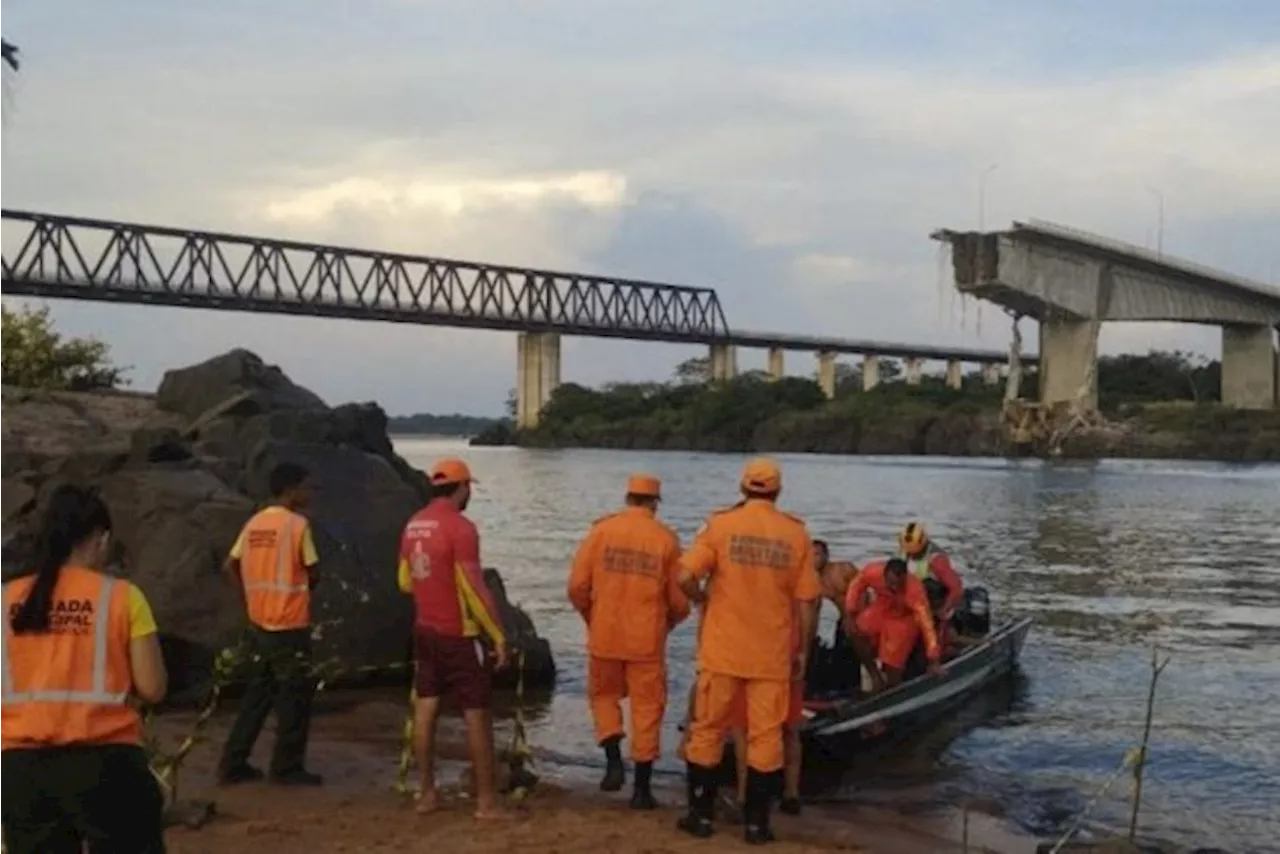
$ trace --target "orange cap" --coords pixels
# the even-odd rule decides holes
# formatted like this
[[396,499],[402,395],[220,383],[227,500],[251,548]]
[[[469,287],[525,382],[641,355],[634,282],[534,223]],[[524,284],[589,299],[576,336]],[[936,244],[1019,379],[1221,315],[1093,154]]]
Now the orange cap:
[[744,468],[741,480],[741,488],[750,493],[772,493],[781,490],[781,472],[777,462],[764,456],[750,459]]
[[627,482],[627,494],[642,497],[661,499],[661,480],[653,475],[637,473],[630,476]]
[[459,483],[473,483],[478,482],[471,474],[468,466],[463,460],[454,458],[447,458],[436,461],[432,468],[430,476],[431,483],[437,485],[443,485]]

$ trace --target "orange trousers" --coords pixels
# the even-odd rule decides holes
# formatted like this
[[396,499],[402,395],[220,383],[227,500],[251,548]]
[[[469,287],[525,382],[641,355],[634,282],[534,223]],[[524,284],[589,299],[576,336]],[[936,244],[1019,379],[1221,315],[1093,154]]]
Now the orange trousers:
[[598,658],[593,656],[589,658],[587,692],[594,721],[597,743],[625,734],[621,700],[629,697],[632,728],[630,756],[634,762],[652,762],[659,758],[661,729],[667,700],[667,682],[664,661],[640,662]]
[[747,759],[748,767],[763,774],[780,770],[784,764],[783,731],[787,721],[792,687],[789,679],[772,680],[746,679],[721,674],[704,672],[699,674],[695,690],[693,719],[690,724],[685,758],[690,763],[709,768],[718,767],[723,757],[725,739],[733,725],[740,691],[745,698]]

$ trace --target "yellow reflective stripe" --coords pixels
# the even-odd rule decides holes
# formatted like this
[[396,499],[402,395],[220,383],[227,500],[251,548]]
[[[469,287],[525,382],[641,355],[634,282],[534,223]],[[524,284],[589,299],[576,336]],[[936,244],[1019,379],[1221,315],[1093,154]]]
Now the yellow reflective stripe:
[[103,705],[124,705],[129,692],[107,692],[107,656],[108,652],[111,592],[116,579],[104,576],[95,617],[94,650],[91,691],[63,690],[42,690],[19,692],[14,689],[10,660],[9,647],[10,626],[6,625],[0,635],[0,664],[3,668],[3,688],[0,692],[0,703],[38,702],[43,703],[87,703]]

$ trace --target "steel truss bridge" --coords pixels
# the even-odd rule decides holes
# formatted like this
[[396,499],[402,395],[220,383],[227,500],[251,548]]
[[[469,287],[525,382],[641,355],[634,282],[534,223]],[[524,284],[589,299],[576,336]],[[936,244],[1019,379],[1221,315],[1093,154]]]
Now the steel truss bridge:
[[5,209],[3,219],[3,291],[6,295],[295,315],[692,344],[719,344],[995,363],[1008,361],[1002,351],[749,332],[731,332],[715,290],[612,277],[595,276],[274,239]]

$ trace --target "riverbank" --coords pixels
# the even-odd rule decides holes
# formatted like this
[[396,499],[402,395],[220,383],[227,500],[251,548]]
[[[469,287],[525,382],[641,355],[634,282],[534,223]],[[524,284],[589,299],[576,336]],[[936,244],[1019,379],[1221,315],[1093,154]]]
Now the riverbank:
[[[774,383],[746,376],[728,383],[709,386],[635,385],[596,390],[570,385],[560,387],[543,411],[538,428],[521,430],[501,423],[471,441],[476,445],[512,445],[534,448],[588,448],[730,452],[784,452],[864,455],[926,455],[970,457],[1024,456],[1035,451],[1011,443],[998,390],[978,386],[957,391],[930,385],[889,384],[868,392],[847,390],[828,402],[812,381],[790,378]],[[1101,422],[1074,430],[1059,444],[1060,457],[1072,459],[1127,458],[1253,462],[1280,461],[1280,410],[1250,411],[1184,401],[1157,403],[1110,403]]]
[[[626,807],[625,798],[602,795],[591,785],[598,770],[558,766],[540,756],[535,767],[543,781],[515,808],[511,822],[475,822],[462,782],[466,776],[464,740],[460,720],[446,717],[439,730],[440,755],[445,759],[438,775],[445,797],[445,808],[431,817],[417,817],[408,799],[393,793],[404,707],[389,697],[366,692],[321,695],[312,731],[308,763],[327,780],[320,789],[284,789],[259,783],[224,789],[213,787],[213,770],[230,711],[219,714],[182,770],[180,799],[213,800],[217,814],[199,829],[172,828],[167,835],[170,854],[223,854],[267,847],[275,854],[300,854],[423,849],[484,854],[517,850],[625,854],[708,851],[708,842],[687,838],[673,827],[684,799],[679,779],[662,779],[658,791],[664,807],[653,813],[635,813]],[[924,816],[878,805],[841,804],[838,814],[812,808],[799,818],[777,816],[778,843],[770,848],[780,854],[841,851],[874,854],[921,854],[962,850],[963,822],[957,811],[944,809]],[[996,818],[974,812],[969,821],[969,851],[1000,854],[1030,851],[1035,842],[1004,829]],[[190,730],[191,714],[166,715],[155,728],[162,741],[175,744]],[[747,850],[739,827],[725,824],[711,844],[718,850]],[[272,735],[269,728],[259,743],[258,760],[264,764]],[[508,721],[498,722],[498,743],[506,744]]]

